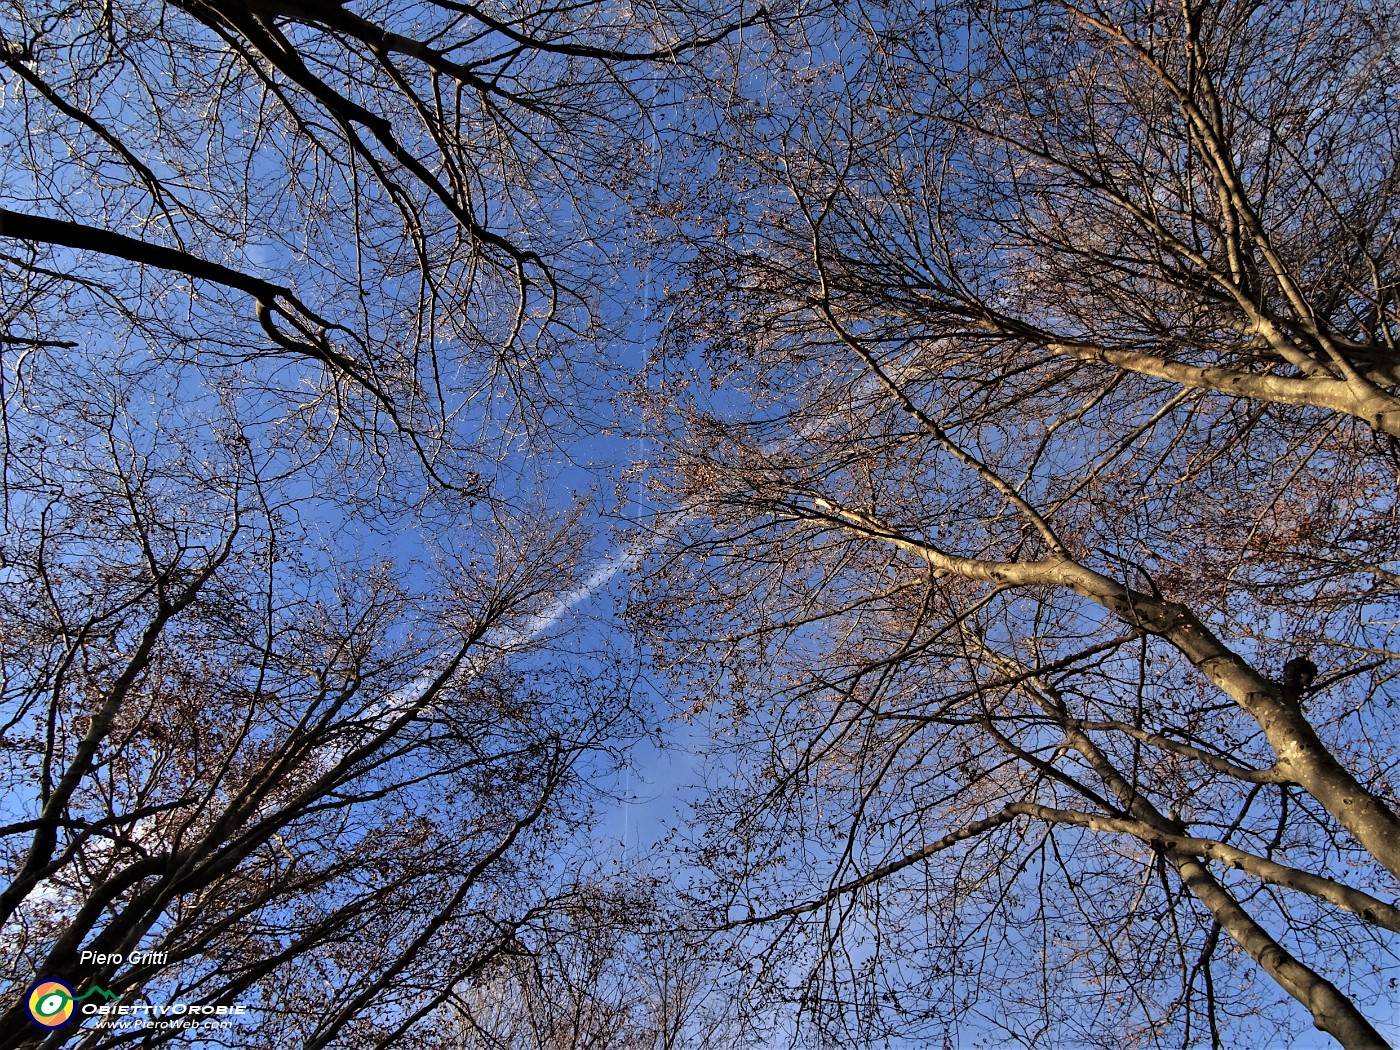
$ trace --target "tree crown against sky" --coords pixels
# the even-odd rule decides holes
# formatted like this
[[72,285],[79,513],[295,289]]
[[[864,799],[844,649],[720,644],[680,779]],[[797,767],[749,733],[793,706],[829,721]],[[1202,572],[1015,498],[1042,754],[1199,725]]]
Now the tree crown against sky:
[[[664,558],[633,611],[699,707],[724,712],[714,762],[723,769],[693,855],[712,869],[711,899],[741,954],[759,953],[771,996],[805,1010],[823,1037],[1201,1045],[1316,1025],[1347,1045],[1372,1046],[1394,1033],[1397,836],[1394,721],[1396,537],[1396,24],[1380,5],[1007,4],[868,5],[838,22],[808,24],[810,53],[727,96],[704,160],[671,183],[678,280],[655,415],[672,420],[670,498],[688,512],[686,553]],[[687,189],[709,162],[733,190]]]
[[[25,944],[12,984],[82,947],[183,942],[170,969],[65,971],[128,991],[255,1001],[268,1045],[580,1043],[665,1046],[700,1033],[694,987],[726,972],[727,1019],[798,1041],[1210,1045],[1317,1024],[1348,1046],[1375,1045],[1394,999],[1395,228],[1395,24],[1379,4],[848,5],[835,11],[690,7],[187,3],[12,8],[3,25],[10,141],[0,192],[4,277],[6,775],[32,801],[6,818],[9,922]],[[624,932],[653,906],[625,887],[602,891],[560,870],[590,822],[588,783],[635,731],[627,670],[597,659],[530,657],[563,608],[632,557],[584,572],[600,504],[560,497],[597,430],[618,425],[608,392],[630,384],[653,451],[655,492],[633,612],[646,644],[717,727],[690,863],[710,874],[683,923],[730,927],[697,963],[689,939],[640,948],[676,964],[642,997]],[[645,376],[625,342],[642,270],[669,289]]]
[[[587,636],[560,648],[561,616],[591,580],[582,558],[598,541],[599,504],[565,494],[602,485],[570,461],[608,415],[607,343],[629,322],[617,303],[630,279],[611,256],[646,149],[644,97],[687,75],[687,56],[744,24],[742,11],[681,4],[636,16],[614,5],[512,8],[427,2],[366,11],[339,4],[19,4],[0,15],[7,141],[0,181],[0,309],[3,313],[3,778],[5,1046],[41,1042],[21,994],[37,974],[112,989],[129,1001],[250,1004],[257,1025],[217,1037],[243,1045],[426,1045],[476,1023],[466,989],[566,945],[591,912],[640,917],[646,909],[603,878],[587,814],[639,727],[631,670]],[[132,1034],[84,1023],[55,1034],[86,1046],[121,1045]],[[155,946],[169,958],[132,965],[79,960]]]

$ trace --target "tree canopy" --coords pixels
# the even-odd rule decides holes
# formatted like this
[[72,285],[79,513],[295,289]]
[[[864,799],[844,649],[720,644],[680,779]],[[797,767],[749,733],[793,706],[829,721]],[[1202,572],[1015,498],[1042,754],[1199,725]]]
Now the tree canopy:
[[1235,1043],[1246,1030],[1296,1028],[1298,1014],[1273,1006],[1285,994],[1344,1046],[1385,1046],[1376,1026],[1393,1018],[1399,828],[1395,781],[1397,131],[1394,16],[1373,5],[966,4],[870,8],[859,25],[833,21],[796,55],[773,50],[773,78],[730,102],[711,148],[731,194],[710,186],[678,208],[672,360],[655,414],[671,420],[671,497],[688,512],[687,544],[633,608],[699,706],[717,706],[731,724],[717,742],[735,772],[708,801],[695,857],[715,873],[709,895],[743,952],[760,953],[772,996],[798,1004],[836,1042],[893,1037],[1106,1045]]
[[[236,1046],[1227,1045],[1291,1038],[1311,1024],[1347,1048],[1399,1039],[1400,814],[1395,717],[1400,585],[1400,24],[1385,4],[945,1],[823,5],[227,2],[20,3],[0,14],[6,142],[0,174],[0,386],[5,524],[0,540],[0,917],[7,944],[3,1046],[164,1042],[185,1033],[80,1022],[49,1032],[27,1018],[26,988],[45,977],[139,1001],[248,1005],[252,1020],[199,1038]],[[665,711],[693,721],[695,787],[674,836],[610,878],[597,829],[616,770],[646,754]],[[616,583],[626,617],[584,629],[572,612]],[[159,961],[102,961],[158,946]]]

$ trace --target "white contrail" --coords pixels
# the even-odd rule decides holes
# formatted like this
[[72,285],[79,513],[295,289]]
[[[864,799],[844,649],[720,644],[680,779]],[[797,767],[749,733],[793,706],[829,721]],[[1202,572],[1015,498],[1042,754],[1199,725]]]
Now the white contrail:
[[640,560],[663,543],[684,520],[686,515],[676,514],[644,540],[637,539],[619,544],[612,555],[596,567],[579,586],[558,596],[547,607],[510,634],[500,647],[507,648],[535,640],[549,630],[577,605],[591,597],[619,574],[634,567]]
[[[515,628],[488,632],[480,642],[481,653],[466,662],[464,682],[469,682],[514,651],[540,638],[567,616],[575,607],[592,597],[620,574],[630,569],[667,540],[689,517],[688,512],[676,512],[643,537],[636,537],[618,544],[613,553],[593,569],[578,586],[558,595],[543,609]],[[424,672],[412,685],[399,689],[364,712],[365,725],[364,732],[367,736],[383,731],[395,720],[421,702],[419,698],[437,676],[437,672]],[[321,757],[327,768],[340,760],[349,748],[349,742],[327,750]]]
[[[481,641],[481,654],[467,661],[465,681],[469,682],[510,653],[542,637],[579,605],[591,598],[620,574],[630,569],[672,537],[692,516],[692,510],[673,511],[645,533],[623,541],[575,587],[558,595],[545,607],[516,628],[488,632]],[[414,705],[437,675],[425,672],[411,687],[398,690],[366,712],[368,733],[380,732]],[[772,455],[795,443],[812,437],[832,424],[834,413],[826,413],[801,425],[789,436],[772,439],[761,446],[761,454]],[[867,376],[862,385],[873,386],[875,381]]]

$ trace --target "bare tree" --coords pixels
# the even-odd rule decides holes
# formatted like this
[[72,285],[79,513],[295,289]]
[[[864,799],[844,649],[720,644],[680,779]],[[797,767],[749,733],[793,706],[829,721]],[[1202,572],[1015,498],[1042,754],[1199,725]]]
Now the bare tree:
[[462,1048],[536,1048],[540,1050],[662,1050],[749,1045],[740,1035],[731,994],[702,940],[679,933],[688,924],[669,898],[667,887],[654,877],[630,872],[578,885],[566,904],[541,914],[539,922],[521,927],[513,944],[456,1003]]
[[[579,579],[597,508],[558,506],[538,490],[558,468],[539,455],[573,443],[597,393],[617,314],[613,230],[648,163],[646,104],[688,76],[688,57],[761,16],[734,6],[653,5],[644,18],[608,4],[501,6],[430,0],[370,8],[336,3],[12,3],[0,16],[4,143],[0,173],[0,389],[4,523],[0,549],[0,761],[6,1047],[40,1042],[21,993],[37,975],[114,990],[125,1002],[247,1005],[257,1026],[218,1037],[238,1046],[429,1045],[447,1003],[570,890],[560,851],[634,722],[624,675],[602,655],[551,662],[540,648]],[[97,1047],[176,1039],[178,1030],[137,1031],[84,1019],[48,1037]]]
[[[271,478],[275,448],[254,448],[233,424],[197,415],[213,398],[142,412],[150,388],[122,388],[87,369],[87,401],[77,402],[69,375],[26,389],[30,414],[12,419],[12,436],[24,435],[10,460],[1,654],[6,796],[0,842],[9,879],[0,900],[6,942],[4,1046],[36,1045],[46,1034],[26,1021],[23,990],[36,975],[115,991],[126,1002],[246,1005],[258,1027],[229,1036],[241,1046],[387,1045],[417,1028],[562,888],[539,857],[566,841],[585,781],[607,767],[632,723],[625,680],[596,662],[583,669],[526,659],[558,594],[573,588],[579,536],[540,517],[462,530],[436,545],[434,568],[385,550],[356,559],[347,539],[362,524],[342,508],[334,546],[317,540],[307,473]],[[90,1046],[125,1045],[133,1030],[85,1019],[56,1033]],[[173,1030],[136,1036],[173,1039]]]
[[679,410],[672,492],[688,522],[688,547],[663,563],[635,613],[702,707],[723,703],[733,722],[715,744],[740,772],[705,808],[712,826],[696,855],[714,869],[718,917],[761,957],[768,983],[839,1043],[911,1033],[952,1042],[1215,1045],[1298,1024],[1282,993],[1345,1046],[1377,1047],[1394,1002],[1400,836],[1395,777],[1397,364],[1397,23],[1380,5],[968,4],[874,10],[809,32],[805,56],[774,48],[762,60],[784,86],[725,99],[729,123],[689,178],[713,163],[738,193],[705,192],[677,231],[690,250],[690,278],[675,296],[674,369],[656,415]]
[[2,120],[10,138],[0,215],[7,281],[17,286],[4,314],[7,346],[48,348],[92,338],[117,338],[234,375],[238,384],[332,416],[371,452],[405,438],[435,481],[478,490],[492,457],[462,440],[461,421],[511,417],[541,426],[568,416],[570,390],[589,383],[596,337],[613,323],[602,280],[614,270],[606,244],[632,182],[647,165],[647,112],[639,93],[659,94],[685,75],[686,57],[760,16],[701,5],[653,6],[644,19],[604,5],[506,7],[421,0],[358,13],[342,3],[15,4],[0,23],[0,57],[12,78]]

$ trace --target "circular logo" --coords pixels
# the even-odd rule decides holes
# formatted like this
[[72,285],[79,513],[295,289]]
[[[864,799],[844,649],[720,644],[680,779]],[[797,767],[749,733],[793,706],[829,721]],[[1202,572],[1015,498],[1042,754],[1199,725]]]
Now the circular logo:
[[28,1012],[32,1020],[39,1025],[46,1028],[60,1028],[72,1019],[74,1012],[74,995],[72,989],[64,982],[51,979],[43,979],[31,986],[27,999]]

